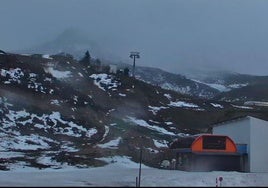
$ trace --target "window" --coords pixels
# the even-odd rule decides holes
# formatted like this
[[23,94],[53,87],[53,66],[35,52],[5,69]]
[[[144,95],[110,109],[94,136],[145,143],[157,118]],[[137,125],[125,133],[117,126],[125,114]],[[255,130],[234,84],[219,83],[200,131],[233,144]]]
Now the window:
[[204,136],[203,139],[203,149],[225,150],[226,148],[226,137],[224,136]]

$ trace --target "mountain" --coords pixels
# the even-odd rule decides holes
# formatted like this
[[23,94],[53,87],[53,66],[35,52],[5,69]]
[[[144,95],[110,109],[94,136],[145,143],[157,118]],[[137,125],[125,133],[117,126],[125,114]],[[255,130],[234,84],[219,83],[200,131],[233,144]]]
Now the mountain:
[[[245,75],[225,71],[205,70],[198,70],[186,72],[183,74],[175,74],[164,71],[158,68],[136,66],[136,78],[153,85],[162,87],[164,89],[172,90],[182,94],[190,95],[194,97],[210,99],[223,100],[232,101],[241,100],[245,98],[244,102],[255,100],[260,100],[267,95],[267,91],[259,91],[259,82],[266,82],[264,78],[255,76]],[[118,67],[128,67],[131,71],[133,66],[111,59],[121,59],[115,56],[107,49],[98,45],[95,41],[90,39],[87,33],[84,33],[74,28],[70,28],[63,31],[62,33],[52,40],[43,44],[35,46],[30,49],[24,50],[18,50],[15,52],[22,54],[53,54],[57,53],[59,54],[63,53],[70,54],[76,59],[81,59],[87,50],[89,51],[92,58],[94,59],[98,58],[108,65],[113,63],[118,65]],[[247,96],[247,94],[252,95],[249,91],[256,85],[256,93],[259,93],[256,99],[252,96]],[[239,88],[241,88],[241,96],[240,92]]]
[[244,103],[251,104],[250,101],[267,102],[268,100],[268,90],[266,86],[268,85],[268,76],[263,76],[249,75],[230,72],[224,71],[214,71],[212,72],[208,72],[202,75],[198,74],[189,76],[193,80],[197,82],[203,83],[211,87],[219,90],[220,92],[214,95],[213,99],[218,100],[233,102],[238,101]]
[[14,53],[26,54],[30,53],[31,54],[57,54],[64,53],[71,54],[74,58],[79,59],[82,57],[87,50],[89,51],[92,57],[99,57],[102,59],[112,58],[116,59],[112,53],[107,49],[103,46],[100,46],[94,39],[90,39],[90,36],[85,32],[78,30],[74,28],[67,28],[61,33],[57,36],[51,40],[42,44],[36,45],[28,49],[25,49],[15,50]]
[[162,88],[169,89],[176,91],[179,93],[184,93],[192,96],[204,98],[218,100],[216,101],[238,102],[247,104],[252,105],[267,106],[268,102],[268,90],[266,86],[268,85],[268,76],[261,76],[241,74],[233,72],[225,71],[207,70],[197,71],[185,74],[185,76],[175,74],[166,72],[159,69],[144,67],[143,68],[139,67],[137,70],[137,75],[143,80],[149,83],[161,86]]
[[166,150],[169,142],[178,137],[190,134],[196,134],[210,131],[210,127],[215,123],[242,116],[249,115],[267,119],[267,107],[250,107],[240,104],[194,97],[190,95],[182,94],[172,90],[167,90],[121,73],[114,74],[109,72],[109,67],[102,62],[99,66],[94,59],[86,66],[67,54],[60,54],[54,55],[42,54],[24,55],[8,53],[0,53],[0,60],[0,119],[1,125],[0,129],[1,141],[0,146],[2,153],[0,165],[1,170],[7,170],[17,167],[23,167],[28,166],[36,168],[62,168],[65,164],[82,168],[92,166],[102,166],[107,164],[103,158],[116,155],[126,156],[135,162],[139,161],[139,148],[143,148],[143,163],[149,166],[159,167],[160,162],[167,156]]
[[189,79],[184,76],[178,74],[174,74],[166,72],[160,69],[155,68],[143,67],[137,67],[136,71],[137,77],[146,82],[151,84],[160,86],[162,88],[175,91],[182,94],[185,94],[197,97],[204,98],[211,98],[217,94],[218,93],[220,93],[215,89],[210,87],[202,83],[199,83],[190,79]]
[[[180,94],[182,94],[189,95],[193,97],[209,99],[214,97],[221,92],[217,89],[210,86],[209,84],[203,83],[200,81],[188,78],[185,76],[164,71],[158,68],[150,67],[136,66],[135,69],[135,78],[155,86],[158,86],[164,89],[174,91]],[[119,62],[116,63],[111,61],[107,61],[106,64],[115,64],[118,68],[119,69],[123,69],[127,67],[132,73],[133,67],[130,65],[125,63]]]
[[[153,85],[158,86],[164,89],[175,91],[181,94],[185,94],[194,97],[206,99],[210,99],[231,102],[239,101],[243,103],[251,104],[251,101],[268,102],[268,92],[265,85],[268,85],[268,76],[258,76],[241,74],[233,72],[223,71],[209,71],[195,72],[195,74],[186,74],[186,76],[181,75],[167,72],[162,70],[158,68],[137,66],[135,69],[135,74],[136,78],[145,82]],[[125,64],[119,64],[121,67],[126,66],[132,71],[132,66]],[[266,103],[263,105],[267,105]]]

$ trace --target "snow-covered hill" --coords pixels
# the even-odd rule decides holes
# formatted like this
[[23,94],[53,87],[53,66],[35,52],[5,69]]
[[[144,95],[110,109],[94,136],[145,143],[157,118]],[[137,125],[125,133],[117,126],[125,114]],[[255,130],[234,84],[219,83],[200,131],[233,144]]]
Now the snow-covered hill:
[[[170,73],[157,68],[136,66],[136,71],[137,78],[148,83],[161,87],[164,89],[175,91],[181,94],[186,94],[195,97],[210,99],[214,98],[218,100],[235,101],[239,100],[245,102],[250,100],[255,102],[255,100],[265,102],[266,98],[262,100],[262,97],[266,96],[267,92],[258,90],[260,83],[267,83],[267,77],[246,75],[226,71],[206,70],[189,70],[183,71],[178,74]],[[80,59],[87,50],[89,50],[90,54],[94,59],[98,58],[108,65],[110,63],[117,64],[118,67],[127,67],[132,71],[132,66],[121,62],[120,58],[116,57],[105,48],[105,46],[101,46],[92,39],[87,34],[77,30],[74,28],[69,28],[64,31],[55,38],[48,42],[38,45],[26,50],[17,50],[16,53],[47,54],[71,54],[75,59]],[[257,88],[254,88],[259,95],[255,99],[248,94],[249,90],[252,86]],[[244,88],[247,93],[243,92]]]
[[144,149],[144,164],[158,168],[170,141],[177,137],[209,131],[211,125],[218,122],[243,115],[262,115],[267,118],[265,112],[258,108],[246,106],[242,104],[196,98],[186,94],[182,95],[172,90],[168,90],[158,86],[152,85],[121,73],[114,74],[109,72],[109,67],[105,64],[98,65],[94,59],[86,66],[67,54],[56,55],[40,54],[27,55],[9,54],[0,54],[0,120],[1,124],[0,133],[2,140],[0,147],[2,154],[0,165],[1,170],[11,170],[18,167],[51,168],[55,169],[62,168],[66,165],[75,166],[79,168],[102,166],[108,162],[99,159],[117,155],[127,156],[133,161],[139,161],[139,147]]
[[206,71],[202,70],[204,71],[195,72],[195,74],[189,74],[186,76],[194,81],[205,84],[220,91],[220,92],[212,97],[216,100],[220,100],[236,102],[238,101],[247,104],[251,104],[250,101],[256,101],[258,105],[268,101],[267,95],[268,91],[266,86],[268,83],[268,76],[258,76],[242,74],[232,72],[222,71]]

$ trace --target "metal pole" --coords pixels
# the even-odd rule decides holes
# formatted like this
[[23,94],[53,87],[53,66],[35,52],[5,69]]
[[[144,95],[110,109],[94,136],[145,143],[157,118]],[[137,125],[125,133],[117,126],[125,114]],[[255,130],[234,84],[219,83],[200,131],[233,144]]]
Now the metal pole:
[[128,57],[133,58],[133,63],[132,76],[135,77],[135,64],[136,58],[140,58],[139,53],[140,52],[130,52],[130,56]]
[[136,56],[134,55],[133,68],[133,73],[132,74],[134,78],[135,76],[135,60]]
[[141,170],[142,156],[142,147],[140,150],[140,160],[139,173],[139,186],[140,188],[141,175]]

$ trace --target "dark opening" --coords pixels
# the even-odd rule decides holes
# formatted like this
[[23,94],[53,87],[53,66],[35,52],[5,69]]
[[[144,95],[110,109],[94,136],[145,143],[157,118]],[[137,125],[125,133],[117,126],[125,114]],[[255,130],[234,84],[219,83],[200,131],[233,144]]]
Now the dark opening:
[[210,149],[225,150],[226,148],[226,137],[224,136],[204,136],[203,139],[203,149]]
[[192,167],[192,171],[242,171],[242,167],[240,163],[240,156],[238,155],[214,155],[195,155],[193,164],[194,163]]

